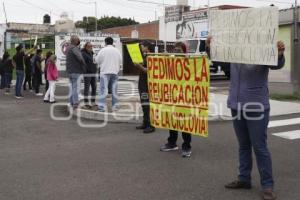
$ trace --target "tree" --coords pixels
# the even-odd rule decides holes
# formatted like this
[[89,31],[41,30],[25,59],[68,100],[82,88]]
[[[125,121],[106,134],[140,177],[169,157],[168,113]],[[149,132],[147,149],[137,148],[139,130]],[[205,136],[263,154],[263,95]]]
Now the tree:
[[[133,19],[129,18],[125,18],[117,17],[111,16],[113,17],[104,16],[97,20],[97,29],[99,30],[116,27],[123,26],[139,24],[139,22],[137,22]],[[77,28],[82,28],[89,32],[95,31],[95,27],[96,19],[95,17],[82,17],[84,18],[80,21],[77,21],[75,24]]]

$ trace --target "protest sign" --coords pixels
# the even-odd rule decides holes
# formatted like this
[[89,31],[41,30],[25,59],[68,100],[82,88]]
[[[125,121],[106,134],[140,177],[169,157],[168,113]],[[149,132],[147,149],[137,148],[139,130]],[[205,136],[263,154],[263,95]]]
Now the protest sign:
[[210,33],[212,37],[211,50],[211,57],[212,61],[228,62],[235,63],[267,65],[277,65],[278,59],[277,43],[279,22],[279,13],[277,7],[266,7],[262,8],[237,9],[229,10],[212,10],[209,21],[210,25]]
[[[80,48],[83,48],[86,43],[89,42],[93,45],[94,56],[98,56],[97,55],[101,49],[105,47],[105,38],[109,36],[113,38],[115,47],[121,52],[122,52],[122,45],[119,37],[114,35],[96,34],[77,34],[81,41]],[[69,34],[64,34],[56,35],[55,38],[55,53],[57,57],[57,66],[59,71],[65,71],[66,69],[66,58],[67,50],[70,44],[71,33],[67,33]]]
[[143,58],[141,52],[140,47],[138,43],[134,44],[128,44],[127,47],[128,51],[133,63],[143,63]]
[[38,38],[38,36],[35,37],[34,46],[37,46]]
[[208,136],[208,108],[209,100],[210,72],[207,57],[182,57],[162,56],[156,55],[147,57],[148,77],[148,82],[150,106],[150,116],[151,124],[156,127],[190,133],[196,135],[206,137]]

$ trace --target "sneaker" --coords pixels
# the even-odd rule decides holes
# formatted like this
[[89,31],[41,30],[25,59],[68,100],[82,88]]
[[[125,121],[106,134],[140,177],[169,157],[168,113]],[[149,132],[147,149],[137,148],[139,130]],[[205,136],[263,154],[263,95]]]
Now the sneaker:
[[22,96],[15,96],[15,98],[20,99],[25,98]]
[[32,93],[33,91],[31,88],[30,92]]
[[171,145],[168,143],[164,145],[160,148],[160,151],[164,152],[177,151],[179,149],[177,145]]
[[149,134],[155,132],[155,128],[151,126],[146,128],[143,130],[144,135],[145,134]]
[[37,93],[34,95],[39,96],[44,96],[43,93]]
[[275,193],[274,193],[273,189],[264,189],[262,193],[262,196],[263,200],[275,200],[277,198]]
[[119,106],[115,106],[113,107],[112,108],[112,112],[116,112],[120,110],[120,107]]
[[100,107],[99,106],[97,111],[100,112],[105,112],[106,110],[104,108]]
[[234,181],[225,185],[225,188],[230,189],[250,189],[252,188],[251,183],[241,181],[237,180],[238,181]]
[[146,129],[146,125],[144,124],[141,125],[136,127],[137,130],[142,130]]
[[82,106],[82,109],[89,110],[92,108],[90,105],[86,105]]
[[192,152],[191,149],[182,149],[182,156],[183,158],[187,158],[191,157]]
[[91,110],[96,111],[98,110],[98,106],[97,105],[93,105],[92,107],[91,105]]
[[7,91],[3,94],[7,95],[10,95],[10,92]]

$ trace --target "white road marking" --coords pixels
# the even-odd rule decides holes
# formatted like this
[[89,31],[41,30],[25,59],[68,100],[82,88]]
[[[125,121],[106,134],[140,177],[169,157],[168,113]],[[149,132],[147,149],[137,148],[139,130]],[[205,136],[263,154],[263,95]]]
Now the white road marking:
[[297,131],[292,131],[277,133],[272,134],[272,135],[286,139],[287,139],[291,140],[300,139],[300,130],[295,130]]
[[270,122],[268,127],[270,128],[284,126],[293,125],[300,124],[300,118],[294,118],[290,119],[282,120],[270,121]]

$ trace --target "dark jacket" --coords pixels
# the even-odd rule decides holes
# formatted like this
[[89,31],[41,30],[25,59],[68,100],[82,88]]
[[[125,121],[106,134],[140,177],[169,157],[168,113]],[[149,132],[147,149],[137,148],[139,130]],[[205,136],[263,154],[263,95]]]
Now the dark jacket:
[[14,68],[12,63],[12,59],[7,59],[4,61],[2,61],[3,73],[12,74],[13,72],[13,68]]
[[85,62],[82,55],[80,49],[76,46],[74,45],[70,45],[67,50],[66,61],[66,68],[68,73],[71,74],[82,74],[86,73]]
[[[148,79],[147,72],[145,72],[141,70],[139,75],[138,88],[140,93],[148,93]],[[144,57],[143,67],[147,69],[147,57]]]
[[237,110],[238,109],[245,109],[244,105],[247,105],[247,109],[259,109],[260,107],[256,105],[248,105],[253,103],[257,104],[258,103],[264,106],[264,110],[270,109],[269,97],[268,80],[269,69],[276,70],[280,69],[284,66],[285,62],[285,58],[283,57],[278,60],[278,66],[264,66],[243,64],[239,64],[231,63],[231,75],[230,90],[227,104],[229,108]]
[[97,66],[94,62],[93,57],[94,53],[93,52],[89,53],[86,49],[82,49],[82,55],[85,61],[86,65],[86,73],[91,74],[97,73]]
[[32,73],[32,68],[31,57],[27,56],[26,55],[25,62],[25,74],[27,75],[31,75]]

